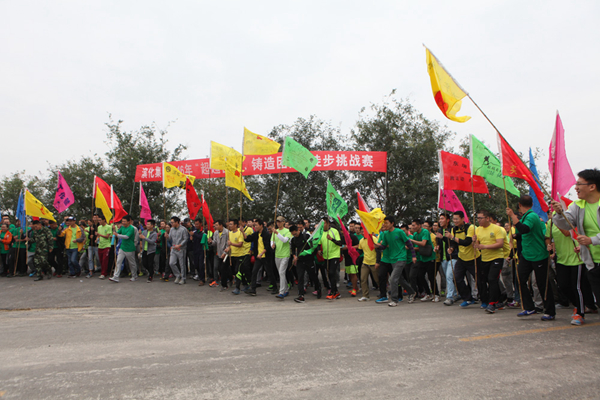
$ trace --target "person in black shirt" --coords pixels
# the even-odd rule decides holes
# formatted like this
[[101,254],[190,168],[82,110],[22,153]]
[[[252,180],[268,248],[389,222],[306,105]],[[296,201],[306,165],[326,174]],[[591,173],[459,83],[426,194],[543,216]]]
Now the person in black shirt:
[[293,237],[291,241],[291,253],[293,256],[293,263],[296,267],[298,275],[298,290],[299,296],[293,300],[298,303],[305,303],[305,290],[304,281],[305,273],[307,271],[310,281],[314,283],[317,294],[317,298],[321,298],[321,288],[317,273],[313,255],[309,251],[307,255],[302,253],[312,247],[307,242],[310,235],[301,232],[296,225],[292,225],[289,230]]

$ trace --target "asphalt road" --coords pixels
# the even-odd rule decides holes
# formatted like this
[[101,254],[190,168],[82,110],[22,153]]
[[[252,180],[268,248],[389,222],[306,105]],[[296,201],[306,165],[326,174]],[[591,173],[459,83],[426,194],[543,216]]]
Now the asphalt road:
[[118,284],[93,279],[57,279],[35,283],[29,278],[0,279],[0,323],[0,399],[205,399],[258,398],[313,399],[317,398],[442,399],[547,399],[600,397],[600,316],[588,316],[587,326],[571,327],[569,310],[560,310],[556,322],[543,322],[538,318],[517,319],[517,310],[503,310],[492,316],[477,308],[446,307],[440,303],[401,304],[396,309],[370,302],[360,303],[348,296],[334,302],[309,296],[305,304],[295,304],[291,298],[279,302],[261,288],[257,297],[237,296],[205,286],[122,281]]

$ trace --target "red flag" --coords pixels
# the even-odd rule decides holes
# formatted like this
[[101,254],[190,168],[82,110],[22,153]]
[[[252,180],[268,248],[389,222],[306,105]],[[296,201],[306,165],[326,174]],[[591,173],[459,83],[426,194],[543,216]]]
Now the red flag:
[[444,189],[440,189],[438,204],[438,208],[440,208],[452,212],[460,211],[463,212],[465,218],[465,222],[469,224],[469,219],[467,213],[462,204],[454,192],[455,191]]
[[[357,192],[358,204],[358,209],[361,211],[369,213],[371,211],[367,204],[365,203],[357,189],[356,194]],[[367,240],[369,248],[372,250],[375,248],[372,236],[372,233],[367,230],[365,226],[361,220],[361,225],[363,229],[363,230],[366,234],[365,237]]]
[[553,199],[558,201],[559,197],[566,194],[576,182],[576,179],[573,173],[567,158],[565,146],[564,130],[561,119],[557,111],[555,127],[549,150],[549,161],[548,159],[549,170],[552,176],[552,180],[551,195]]
[[190,219],[194,220],[202,207],[201,201],[200,200],[195,189],[189,179],[186,178],[186,200],[189,213]]
[[439,151],[440,176],[441,188],[445,190],[457,190],[478,193],[489,193],[485,180],[481,176],[473,175],[473,184],[471,184],[471,180],[470,159],[443,151]]
[[502,173],[504,176],[508,176],[523,179],[528,183],[535,193],[538,200],[543,211],[547,212],[549,209],[544,199],[544,195],[539,187],[535,178],[529,169],[511,147],[500,133],[497,134],[498,140],[498,146],[500,149],[501,155]]
[[[106,200],[111,199],[111,206],[114,210],[115,214],[113,218],[113,222],[117,221],[121,221],[124,216],[129,215],[124,209],[120,200],[117,195],[109,185],[103,180],[101,178],[95,177],[94,187],[98,186],[103,195]],[[95,190],[94,188],[93,196],[95,199],[96,195]]]
[[207,203],[204,197],[204,195],[202,195],[202,213],[205,219],[207,224],[210,231],[214,232],[214,221],[211,214]]
[[358,251],[353,247],[349,232],[348,231],[344,225],[339,215],[337,217],[341,227],[347,247],[348,253],[354,264],[356,264],[356,260],[358,259],[359,255]]

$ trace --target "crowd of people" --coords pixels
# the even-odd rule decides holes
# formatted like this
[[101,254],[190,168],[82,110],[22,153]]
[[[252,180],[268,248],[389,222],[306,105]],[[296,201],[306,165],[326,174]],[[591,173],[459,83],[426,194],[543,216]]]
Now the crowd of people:
[[[64,276],[107,279],[117,284],[122,278],[134,281],[145,275],[149,284],[155,280],[183,285],[191,278],[201,286],[205,285],[238,295],[257,296],[259,287],[264,287],[280,302],[294,290],[298,292],[293,301],[304,304],[309,292],[317,299],[335,300],[341,297],[340,288],[346,287],[349,295],[361,302],[370,301],[372,291],[378,293],[375,303],[395,307],[406,298],[406,302],[443,302],[444,306],[479,307],[490,314],[509,308],[520,309],[519,318],[540,314],[543,321],[554,321],[557,308],[574,307],[571,324],[583,325],[586,314],[596,313],[600,290],[600,170],[580,171],[575,188],[579,199],[566,208],[554,201],[547,224],[532,211],[533,199],[524,195],[518,201],[518,210],[506,209],[506,216],[497,216],[486,210],[476,211],[477,224],[466,223],[463,212],[441,213],[437,221],[414,219],[409,223],[399,223],[389,214],[384,220],[380,233],[369,236],[360,222],[352,221],[348,225],[349,241],[334,220],[327,216],[313,225],[307,218],[293,223],[280,216],[268,223],[259,218],[218,220],[210,228],[200,219],[192,221],[174,216],[168,221],[147,220],[144,225],[128,216],[111,225],[101,214],[88,220],[66,217],[60,225],[56,221],[33,220],[26,229],[21,229],[19,219],[13,224],[9,215],[3,215],[0,233],[1,276],[29,276],[37,281]],[[358,251],[358,258],[354,257],[348,246]],[[498,218],[507,218],[502,226]],[[343,271],[345,281],[339,282]]]

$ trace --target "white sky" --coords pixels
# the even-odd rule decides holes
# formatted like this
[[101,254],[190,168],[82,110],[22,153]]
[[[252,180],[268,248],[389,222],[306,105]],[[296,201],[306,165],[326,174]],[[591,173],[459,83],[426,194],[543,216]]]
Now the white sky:
[[528,146],[544,148],[545,156],[539,171],[547,171],[547,148],[551,138],[556,110],[560,111],[566,131],[568,157],[575,173],[587,167],[598,167],[598,129],[595,120],[599,93],[600,3],[553,1],[269,1],[75,1],[0,1],[0,75],[0,129],[3,147],[0,176],[24,169],[31,174],[80,155],[106,152],[104,124],[111,112],[115,120],[122,119],[127,130],[155,122],[160,128],[175,120],[169,129],[171,142],[188,144],[187,159],[208,156],[210,139],[241,149],[243,126],[264,135],[274,126],[313,114],[348,132],[355,124],[360,108],[380,101],[395,88],[399,97],[409,97],[416,108],[429,118],[440,120],[458,133],[458,139],[473,133],[497,151],[494,131],[467,99],[459,115],[472,115],[472,119],[463,125],[445,119],[434,102],[426,69],[424,43],[428,45],[453,76],[468,91],[517,150],[526,153]]

